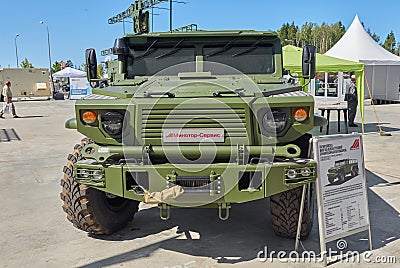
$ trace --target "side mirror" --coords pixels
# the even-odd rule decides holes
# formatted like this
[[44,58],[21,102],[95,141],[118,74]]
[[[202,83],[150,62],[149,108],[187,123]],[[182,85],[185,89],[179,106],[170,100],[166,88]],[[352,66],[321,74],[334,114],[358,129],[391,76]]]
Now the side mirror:
[[303,77],[311,79],[315,78],[316,70],[316,47],[311,45],[308,45],[303,48],[302,61],[302,73]]
[[95,49],[91,48],[87,49],[86,50],[86,55],[85,53],[86,63],[86,67],[87,77],[89,82],[94,79],[97,79],[97,61]]

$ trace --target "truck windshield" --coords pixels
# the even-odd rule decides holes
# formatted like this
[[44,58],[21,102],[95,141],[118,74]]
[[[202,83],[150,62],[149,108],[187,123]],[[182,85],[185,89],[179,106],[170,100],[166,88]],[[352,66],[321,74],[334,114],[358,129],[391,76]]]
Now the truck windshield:
[[[187,62],[195,62],[195,47],[183,47],[173,53],[171,51],[172,47],[155,47],[148,51],[144,46],[143,49],[131,50],[131,57],[128,58],[127,72],[128,78],[132,78],[135,76],[151,76],[169,67],[179,64]],[[195,66],[193,64],[193,70],[186,70],[189,71],[194,71]],[[175,73],[170,75],[176,75]]]
[[[245,74],[267,74],[275,72],[274,59],[274,48],[272,44],[261,44],[255,41],[245,44],[232,42],[228,44],[224,43],[209,45],[192,45],[185,41],[181,40],[174,44],[164,45],[156,40],[145,45],[136,46],[130,48],[130,55],[127,62],[127,74],[128,78],[133,78],[136,76],[151,76],[170,67],[183,63],[191,62],[194,64],[188,64],[185,70],[179,70],[179,72],[195,72],[195,60],[197,55],[202,56],[205,62],[204,71],[210,71],[215,75],[228,73],[215,73],[215,70],[209,70],[207,62],[215,62],[227,65],[234,68]],[[175,73],[167,73],[164,75],[178,75]],[[179,67],[170,69],[178,71]]]
[[273,47],[270,45],[261,45],[255,46],[247,45],[234,46],[234,45],[229,48],[222,49],[224,48],[222,46],[220,51],[219,47],[213,46],[205,46],[203,49],[204,60],[216,62],[230,66],[246,74],[266,74],[275,72],[274,67]]

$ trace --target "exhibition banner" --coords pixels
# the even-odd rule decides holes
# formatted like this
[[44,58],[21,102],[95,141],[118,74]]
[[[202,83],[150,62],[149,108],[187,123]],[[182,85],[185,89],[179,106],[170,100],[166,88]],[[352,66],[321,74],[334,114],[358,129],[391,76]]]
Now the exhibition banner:
[[87,78],[70,78],[70,99],[80,99],[83,97],[92,93],[92,90],[90,84],[87,80]]

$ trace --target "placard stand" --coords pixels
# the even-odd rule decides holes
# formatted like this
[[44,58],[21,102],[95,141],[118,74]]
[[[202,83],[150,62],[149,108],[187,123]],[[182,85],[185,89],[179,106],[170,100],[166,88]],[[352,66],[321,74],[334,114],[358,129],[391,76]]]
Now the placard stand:
[[298,246],[300,239],[301,233],[301,229],[303,214],[304,205],[305,197],[305,192],[306,194],[307,186],[310,184],[304,184],[303,187],[301,201],[299,215],[297,230],[296,236],[295,247],[295,251],[298,251]]
[[[371,228],[370,227],[366,179],[362,134],[356,133],[343,135],[332,135],[317,137],[313,138],[313,145],[314,157],[317,162],[317,176],[316,185],[318,217],[321,255],[323,259],[323,265],[327,267],[327,258],[326,243],[364,231],[368,231],[369,248],[372,250]],[[301,226],[305,195],[307,184],[303,188],[295,246],[297,252],[300,236]]]

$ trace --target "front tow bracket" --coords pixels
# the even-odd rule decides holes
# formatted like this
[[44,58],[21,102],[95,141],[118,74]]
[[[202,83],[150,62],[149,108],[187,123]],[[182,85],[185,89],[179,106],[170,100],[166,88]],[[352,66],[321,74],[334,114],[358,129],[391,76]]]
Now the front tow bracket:
[[[218,206],[218,213],[219,219],[224,221],[228,219],[229,219],[230,213],[229,215],[229,210],[231,207],[229,203],[219,203]],[[225,210],[225,213],[223,213],[223,210]]]
[[170,219],[170,205],[163,203],[159,204],[158,206],[160,210],[160,218],[165,221]]

